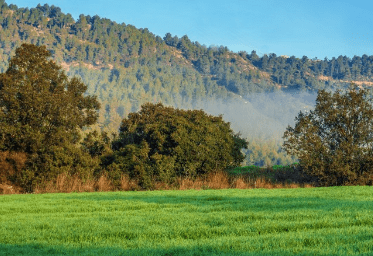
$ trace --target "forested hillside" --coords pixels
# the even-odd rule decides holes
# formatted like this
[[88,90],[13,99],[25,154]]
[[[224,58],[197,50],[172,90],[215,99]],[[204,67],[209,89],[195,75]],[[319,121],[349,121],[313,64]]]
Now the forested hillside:
[[[144,102],[159,102],[181,108],[202,108],[205,104],[213,102],[246,104],[249,96],[253,94],[280,90],[284,91],[307,90],[315,92],[319,89],[347,86],[351,80],[367,85],[372,83],[373,56],[366,56],[350,58],[342,57],[321,60],[280,56],[272,54],[259,57],[254,51],[250,54],[244,52],[234,53],[226,47],[207,47],[191,40],[186,35],[179,38],[168,33],[163,38],[153,34],[145,28],[139,29],[132,25],[112,21],[98,16],[80,15],[79,20],[74,20],[70,14],[65,14],[57,6],[39,5],[35,8],[19,8],[15,5],[7,5],[4,0],[0,0],[0,72],[4,72],[15,49],[23,43],[32,43],[38,45],[45,45],[52,53],[54,60],[64,68],[69,76],[79,76],[88,87],[88,94],[97,95],[101,105],[99,120],[95,128],[113,132],[118,131],[121,120],[131,112],[137,111]],[[264,165],[285,164],[293,163],[296,159],[281,152],[279,143],[247,135],[250,142],[246,164]]]

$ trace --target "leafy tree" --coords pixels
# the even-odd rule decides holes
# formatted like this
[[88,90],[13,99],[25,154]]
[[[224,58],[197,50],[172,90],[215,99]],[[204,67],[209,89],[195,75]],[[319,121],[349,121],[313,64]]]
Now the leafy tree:
[[[63,70],[53,61],[48,59],[52,54],[43,46],[37,46],[30,44],[23,44],[16,51],[15,56],[9,61],[9,67],[5,73],[0,74],[0,150],[5,151],[13,151],[26,153],[30,159],[28,172],[29,176],[26,180],[35,176],[49,176],[59,173],[51,173],[51,167],[54,163],[48,160],[58,151],[67,154],[74,154],[75,149],[70,151],[72,145],[80,141],[80,129],[95,123],[98,117],[98,110],[100,106],[95,96],[83,96],[88,87],[77,78],[68,79]],[[57,164],[55,171],[58,172],[58,167],[65,165],[68,170],[68,160]],[[83,153],[80,158],[85,158]],[[47,162],[49,166],[44,166]]]
[[327,186],[336,185],[372,184],[373,172],[373,151],[371,146],[373,141],[372,132],[372,119],[373,111],[371,105],[363,98],[366,94],[366,89],[356,93],[357,85],[351,84],[349,93],[341,96],[340,97],[339,90],[331,97],[325,90],[321,90],[318,95],[316,102],[316,109],[305,116],[301,111],[296,119],[298,122],[294,128],[288,126],[283,138],[289,139],[282,144],[288,154],[294,155],[298,155],[301,165],[307,174],[318,178],[321,185]]
[[[168,33],[163,39],[153,34],[146,29],[140,29],[128,24],[114,22],[97,16],[81,15],[75,23],[71,15],[62,13],[60,8],[46,4],[35,8],[19,8],[15,5],[9,5],[0,0],[0,73],[6,71],[10,57],[14,55],[14,50],[23,43],[31,43],[45,46],[50,50],[55,61],[62,64],[67,70],[67,75],[81,77],[84,84],[88,85],[87,94],[96,95],[103,105],[108,105],[109,113],[103,107],[95,129],[102,129],[109,132],[116,131],[123,117],[127,116],[130,111],[137,111],[144,102],[160,102],[178,107],[192,108],[199,99],[210,100],[220,99],[228,101],[239,94],[244,97],[249,93],[256,92],[271,91],[279,82],[282,91],[292,92],[300,89],[317,90],[334,86],[349,86],[347,81],[354,80],[372,82],[373,56],[355,56],[351,59],[346,57],[320,60],[280,56],[271,54],[260,57],[254,51],[250,54],[244,53],[237,54],[222,46],[207,47],[196,42],[191,42],[186,35],[179,38]],[[110,72],[111,68],[119,71],[114,79]],[[141,80],[137,80],[136,74],[142,74]]]
[[88,88],[78,78],[68,79],[64,72],[52,60],[48,60],[51,54],[44,45],[39,47],[31,44],[24,44],[16,50],[16,54],[10,61],[8,70],[0,76],[0,103],[1,108],[0,117],[3,146],[11,150],[22,150],[27,153],[34,153],[40,150],[46,149],[51,145],[61,145],[65,143],[76,143],[79,139],[79,129],[94,124],[98,117],[98,110],[100,106],[95,96],[86,96],[82,95]]
[[154,180],[160,180],[164,182],[169,182],[179,175],[195,178],[200,175],[204,175],[214,170],[237,166],[243,161],[244,157],[240,150],[247,147],[247,142],[232,131],[229,123],[224,122],[221,116],[217,117],[208,115],[201,110],[182,110],[164,106],[160,103],[156,104],[147,103],[141,106],[140,112],[131,114],[122,121],[118,138],[113,143],[114,156],[106,163],[111,171],[110,175],[119,178],[119,172],[128,171],[131,178],[139,178],[140,185],[146,188],[151,188]]
[[101,132],[101,134],[99,134],[95,129],[95,131],[88,133],[85,137],[83,141],[82,143],[81,141],[82,148],[85,152],[89,153],[92,157],[95,157],[100,156],[108,152],[112,152],[111,147],[111,139],[108,135],[107,132]]

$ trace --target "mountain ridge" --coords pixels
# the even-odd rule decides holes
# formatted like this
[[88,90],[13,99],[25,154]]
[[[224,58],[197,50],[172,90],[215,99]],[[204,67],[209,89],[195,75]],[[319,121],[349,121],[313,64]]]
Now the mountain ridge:
[[[246,113],[253,113],[251,95],[276,92],[297,92],[306,91],[314,93],[321,89],[347,88],[350,81],[360,82],[362,87],[370,86],[373,81],[373,56],[365,56],[350,58],[343,56],[336,58],[322,60],[279,56],[275,54],[266,54],[260,57],[253,50],[250,54],[243,51],[235,53],[223,46],[213,46],[207,47],[191,40],[185,35],[179,38],[168,33],[162,38],[152,33],[146,28],[139,29],[132,25],[120,23],[96,16],[82,15],[75,21],[70,14],[63,13],[59,7],[39,4],[36,8],[19,8],[15,5],[8,5],[4,0],[0,0],[0,71],[5,72],[10,57],[14,55],[14,50],[23,43],[32,43],[38,45],[45,45],[52,53],[54,60],[65,69],[68,76],[79,76],[88,87],[88,94],[96,94],[102,105],[98,122],[93,128],[116,133],[122,120],[131,112],[137,111],[144,102],[159,102],[179,108],[204,108],[216,113],[223,104],[231,104],[225,115],[229,120],[237,111],[233,107],[246,109]],[[254,142],[249,150],[253,155],[254,150],[266,152],[250,158],[249,162],[259,166],[269,163],[273,165],[294,162],[295,158],[286,155],[279,150],[279,143],[272,145],[273,139],[250,131],[244,135]],[[265,102],[280,112],[266,115],[265,119],[276,117],[287,111],[294,116],[295,110],[300,107],[291,98],[284,104]],[[266,149],[258,149],[258,142],[269,141]],[[258,126],[259,131],[270,126],[267,121],[263,121],[262,127]],[[255,123],[259,125],[258,116],[253,117]],[[236,120],[250,119],[242,116]],[[236,125],[237,129],[246,125]],[[310,107],[302,104],[301,108]]]

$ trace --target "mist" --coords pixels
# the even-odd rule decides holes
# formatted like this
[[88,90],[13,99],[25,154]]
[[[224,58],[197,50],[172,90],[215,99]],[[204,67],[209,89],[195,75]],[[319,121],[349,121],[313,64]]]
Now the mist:
[[[282,144],[283,140],[282,137],[288,125],[295,128],[295,119],[301,111],[306,114],[315,109],[318,91],[314,92],[300,91],[286,92],[279,90],[274,92],[258,93],[250,94],[244,97],[240,96],[230,102],[225,102],[217,100],[207,100],[200,102],[195,105],[194,109],[202,109],[209,114],[214,115],[218,115],[222,114],[224,121],[231,122],[231,128],[236,132],[240,132],[244,138],[260,138],[264,140],[274,140]],[[334,94],[338,88],[329,88],[324,91]],[[341,88],[340,94],[344,94],[345,88]]]
[[[300,91],[286,92],[279,90],[274,92],[258,93],[250,94],[245,97],[239,96],[229,102],[225,102],[220,100],[205,100],[195,104],[194,109],[202,109],[207,113],[215,116],[222,115],[224,121],[229,122],[234,132],[240,132],[242,137],[250,141],[256,139],[264,143],[273,141],[277,149],[283,145],[284,139],[282,138],[288,126],[295,127],[296,119],[300,112],[306,114],[315,109],[318,92]],[[329,88],[324,91],[334,94],[338,88]],[[340,94],[343,95],[346,88],[341,88]]]
[[213,100],[206,100],[195,105],[194,109],[202,109],[207,113],[216,116],[222,114],[224,121],[231,122],[231,128],[236,132],[240,132],[242,137],[250,139],[255,138],[259,138],[265,141],[270,140],[282,143],[283,141],[282,137],[288,125],[295,127],[295,117],[301,112],[306,113],[315,108],[317,93],[311,93],[303,92],[296,94],[287,93],[280,91],[275,92],[250,94],[245,97],[238,96],[234,101],[228,102]]

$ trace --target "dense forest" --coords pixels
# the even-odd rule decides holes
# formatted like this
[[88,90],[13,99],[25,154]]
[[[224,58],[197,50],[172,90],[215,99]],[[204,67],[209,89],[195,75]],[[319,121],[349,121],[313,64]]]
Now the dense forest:
[[[101,105],[98,122],[93,128],[110,132],[117,132],[121,122],[129,113],[138,111],[141,105],[146,102],[161,102],[166,105],[187,109],[202,108],[205,102],[245,102],[250,94],[278,91],[308,91],[315,92],[320,89],[331,88],[346,88],[351,81],[364,86],[372,84],[373,56],[356,56],[351,59],[345,56],[323,60],[282,56],[271,54],[260,57],[254,51],[250,53],[244,52],[234,53],[226,47],[209,47],[191,41],[186,34],[180,38],[167,33],[163,38],[152,33],[147,29],[138,28],[129,24],[120,24],[98,16],[80,15],[77,21],[69,14],[63,13],[59,7],[39,4],[36,8],[20,8],[12,4],[8,5],[4,0],[0,0],[0,72],[4,72],[16,48],[25,43],[44,45],[52,52],[53,59],[66,70],[68,76],[79,76],[88,87],[87,94],[96,95]],[[270,140],[248,136],[249,143],[244,164],[253,164],[259,166],[281,164],[285,165],[295,162],[297,158],[285,154],[280,148],[280,144]]]

